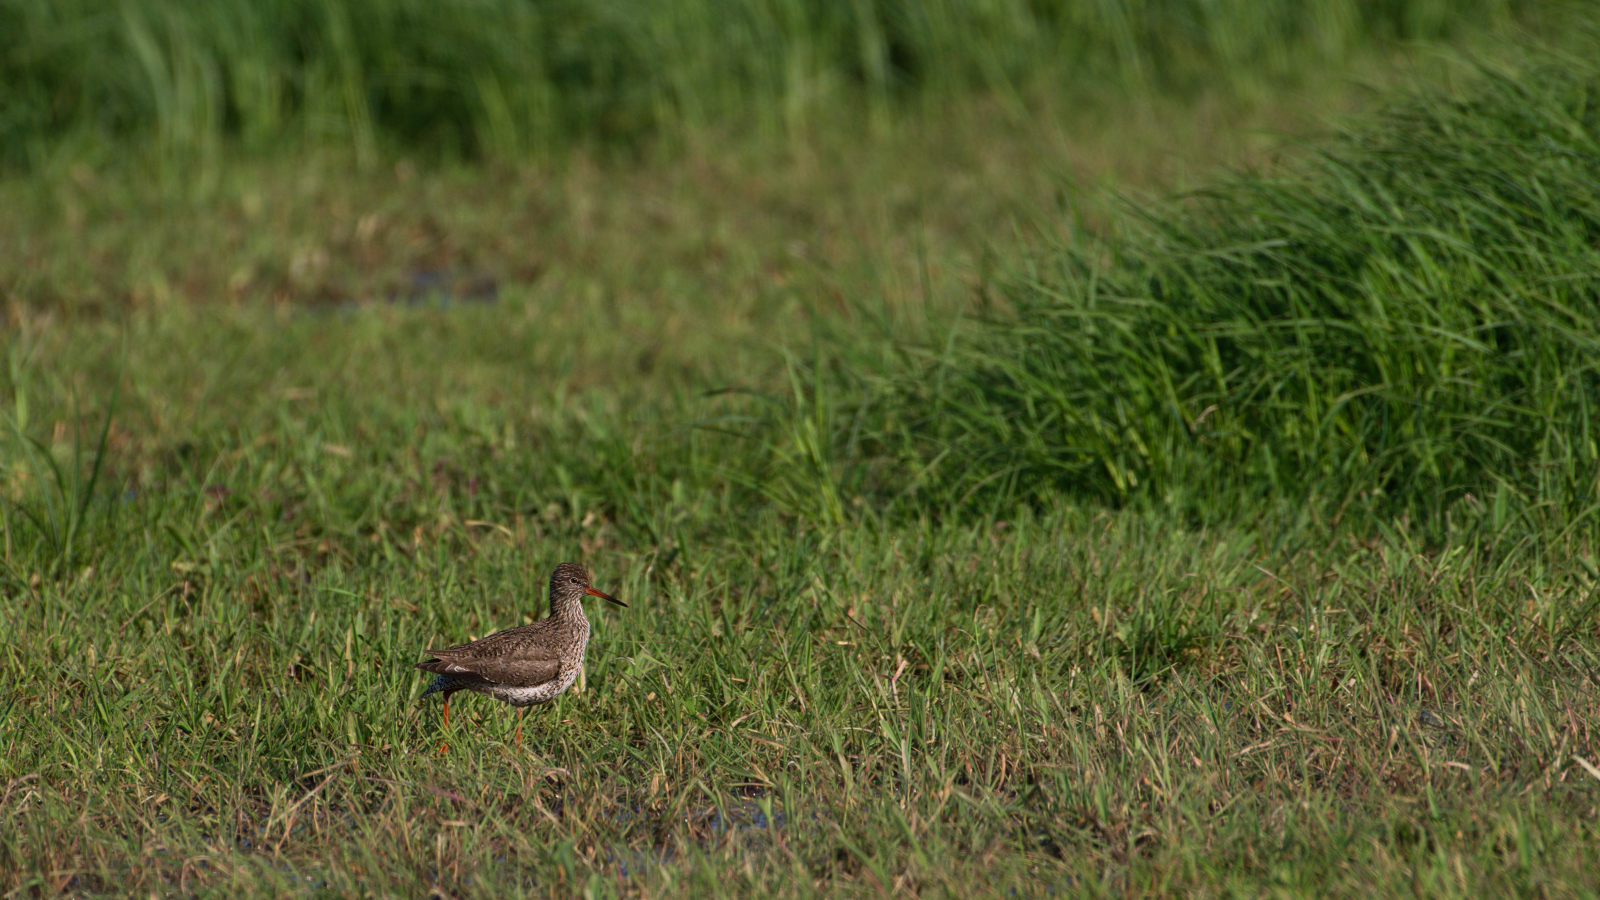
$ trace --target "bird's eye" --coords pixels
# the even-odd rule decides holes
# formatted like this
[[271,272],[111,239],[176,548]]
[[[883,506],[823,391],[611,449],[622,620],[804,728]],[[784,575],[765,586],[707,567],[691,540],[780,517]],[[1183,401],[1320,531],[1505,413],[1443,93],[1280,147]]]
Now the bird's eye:
[[575,584],[579,584],[579,579],[575,577],[569,578],[570,583]]

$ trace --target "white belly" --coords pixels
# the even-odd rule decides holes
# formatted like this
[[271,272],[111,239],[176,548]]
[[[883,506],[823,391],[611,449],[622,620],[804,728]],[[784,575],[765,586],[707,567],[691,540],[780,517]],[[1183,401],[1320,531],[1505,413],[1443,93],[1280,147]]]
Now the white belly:
[[577,677],[579,666],[575,664],[561,672],[557,679],[532,687],[520,687],[496,684],[485,687],[482,691],[496,699],[515,707],[524,707],[549,702],[570,687]]

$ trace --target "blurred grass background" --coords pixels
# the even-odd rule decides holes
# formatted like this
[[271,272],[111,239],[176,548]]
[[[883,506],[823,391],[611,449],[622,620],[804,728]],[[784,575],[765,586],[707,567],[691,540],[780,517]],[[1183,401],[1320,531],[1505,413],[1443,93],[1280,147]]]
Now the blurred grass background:
[[[1600,870],[1595,405],[1598,47],[1591,7],[1527,2],[816,4],[52,4],[0,2],[0,282],[7,322],[0,422],[0,893],[188,896],[1010,896],[1015,895],[1590,896]],[[540,617],[545,570],[570,557],[631,607],[597,612],[585,687],[530,715],[528,747],[512,748],[509,710],[466,701],[447,740],[410,667],[422,650]]]
[[1107,87],[1132,97],[1154,92],[1190,96],[1221,86],[1248,93],[1265,83],[1307,80],[1385,43],[1443,40],[1489,26],[1537,18],[1543,6],[1528,0],[1329,0],[1209,3],[1180,0],[946,3],[856,2],[835,4],[756,0],[531,4],[506,0],[437,4],[368,0],[245,3],[61,2],[14,0],[0,9],[0,75],[8,87],[0,117],[0,141],[13,165],[48,157],[59,144],[98,139],[150,145],[162,156],[214,154],[225,141],[258,151],[295,143],[347,142],[361,155],[421,147],[440,154],[520,158],[530,152],[559,153],[586,142],[627,145],[649,135],[678,136],[711,126],[761,133],[788,133],[837,116],[841,106],[882,117],[904,108],[932,108],[979,91],[1020,114],[1031,92],[1097,96]]

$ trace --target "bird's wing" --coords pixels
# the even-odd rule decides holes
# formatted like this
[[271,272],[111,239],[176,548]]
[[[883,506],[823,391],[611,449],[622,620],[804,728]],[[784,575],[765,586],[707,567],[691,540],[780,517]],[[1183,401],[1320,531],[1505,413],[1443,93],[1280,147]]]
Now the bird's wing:
[[493,682],[523,687],[533,687],[556,679],[560,669],[559,661],[554,659],[518,659],[500,657],[491,659],[475,660],[468,664],[472,673]]
[[439,674],[460,675],[475,675],[492,682],[522,686],[532,686],[556,679],[560,669],[560,657],[554,649],[516,628],[494,634],[473,642],[441,650],[427,651],[438,658],[418,664],[418,668]]

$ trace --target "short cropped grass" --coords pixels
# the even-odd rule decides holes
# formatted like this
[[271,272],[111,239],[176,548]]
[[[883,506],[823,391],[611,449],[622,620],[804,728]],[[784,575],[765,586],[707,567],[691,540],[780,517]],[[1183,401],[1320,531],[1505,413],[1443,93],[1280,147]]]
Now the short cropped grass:
[[[63,460],[110,414],[108,482],[85,508],[83,553],[52,574],[53,547],[15,513],[52,488],[50,470],[10,457],[4,615],[0,865],[11,893],[535,896],[962,895],[1232,892],[1344,895],[1585,894],[1598,868],[1600,630],[1592,546],[1551,541],[1432,548],[1402,527],[1313,549],[1284,549],[1252,529],[1195,530],[1161,517],[1060,507],[990,520],[886,520],[844,495],[838,519],[788,511],[736,476],[774,465],[768,445],[748,438],[759,402],[721,394],[630,405],[594,388],[563,395],[558,366],[518,351],[540,341],[536,311],[498,305],[281,318],[230,311],[139,316],[127,327],[47,329],[14,349],[33,415]],[[630,609],[597,609],[585,688],[530,714],[526,747],[511,743],[515,711],[466,697],[447,733],[411,665],[426,648],[538,617],[546,568],[580,558]],[[120,364],[128,382],[114,409],[102,388]]]
[[[1248,532],[1195,532],[1131,514],[1060,512],[973,524],[811,527],[722,490],[703,449],[647,425],[616,439],[548,421],[538,408],[467,399],[392,418],[336,398],[261,391],[227,445],[178,449],[146,490],[108,498],[92,529],[102,549],[62,578],[33,578],[17,562],[33,558],[15,524],[7,595],[0,857],[8,892],[503,896],[1002,895],[1214,892],[1366,895],[1584,894],[1600,868],[1596,576],[1589,548],[1488,547],[1426,553],[1402,532],[1317,553],[1275,554]],[[526,747],[512,745],[513,710],[467,698],[446,733],[410,665],[423,648],[535,617],[546,567],[582,557],[630,609],[598,609],[585,689],[531,716]],[[686,480],[664,485],[636,475],[643,461]]]

